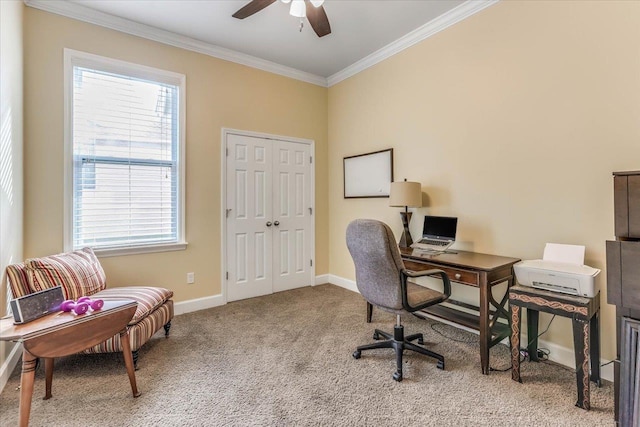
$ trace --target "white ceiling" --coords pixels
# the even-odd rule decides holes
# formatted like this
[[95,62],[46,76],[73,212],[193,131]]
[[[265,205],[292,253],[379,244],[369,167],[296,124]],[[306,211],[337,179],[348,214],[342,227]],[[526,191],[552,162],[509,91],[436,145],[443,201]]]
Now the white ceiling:
[[278,1],[243,21],[230,16],[250,0],[24,0],[27,5],[183,47],[319,84],[324,85],[335,83],[449,26],[492,4],[498,0],[326,0],[324,7],[330,22],[332,33],[322,38],[317,37],[305,18],[303,31],[299,32],[300,19],[289,15],[288,5]]

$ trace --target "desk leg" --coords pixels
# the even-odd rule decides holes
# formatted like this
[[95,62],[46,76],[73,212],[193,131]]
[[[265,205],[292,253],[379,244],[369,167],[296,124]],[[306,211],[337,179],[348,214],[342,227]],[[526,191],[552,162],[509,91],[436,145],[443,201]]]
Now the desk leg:
[[532,362],[539,362],[538,353],[538,339],[539,317],[539,311],[527,307],[527,338],[528,342],[527,349],[529,356],[529,360]]
[[600,339],[599,316],[599,311],[596,311],[590,320],[590,350],[591,376],[591,380],[599,387],[601,386],[600,365]]
[[123,354],[126,367],[132,390],[133,398],[138,397],[141,393],[137,389],[133,359],[132,353],[130,348],[130,344],[128,330],[126,329],[120,333],[120,337],[123,350]]
[[589,347],[590,325],[590,321],[581,321],[573,319],[573,327],[574,349],[575,353],[576,371],[578,398],[575,406],[588,410],[590,409],[590,391],[589,368]]
[[489,318],[490,314],[489,307],[489,287],[487,281],[486,273],[482,272],[480,280],[480,303],[479,307],[480,327],[479,333],[481,364],[482,372],[485,376],[489,374],[489,345],[491,338],[489,323],[490,322]]
[[54,362],[54,358],[44,358],[45,366],[45,373],[46,379],[45,383],[46,387],[46,391],[43,400],[49,400],[52,396],[51,392],[53,373]]
[[520,347],[521,325],[521,307],[514,304],[510,304],[511,316],[511,326],[512,330],[510,343],[511,345],[512,371],[512,380],[522,382],[520,375]]
[[22,366],[21,381],[20,385],[21,389],[19,409],[19,423],[20,427],[28,427],[34,383],[36,364],[37,358],[30,353],[24,348],[22,359]]

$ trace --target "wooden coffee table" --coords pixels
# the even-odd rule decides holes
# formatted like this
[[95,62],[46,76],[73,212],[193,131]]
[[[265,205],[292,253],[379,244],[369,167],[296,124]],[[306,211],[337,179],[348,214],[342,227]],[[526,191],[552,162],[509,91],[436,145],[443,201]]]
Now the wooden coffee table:
[[50,398],[54,358],[74,354],[98,344],[119,333],[122,343],[124,359],[134,398],[140,395],[137,388],[127,325],[135,313],[138,303],[130,300],[105,300],[104,307],[100,310],[89,312],[82,315],[60,312],[51,314],[23,325],[14,325],[11,318],[0,319],[0,340],[19,342],[23,344],[19,426],[28,426],[34,383],[37,358],[45,358],[46,392],[44,399]]

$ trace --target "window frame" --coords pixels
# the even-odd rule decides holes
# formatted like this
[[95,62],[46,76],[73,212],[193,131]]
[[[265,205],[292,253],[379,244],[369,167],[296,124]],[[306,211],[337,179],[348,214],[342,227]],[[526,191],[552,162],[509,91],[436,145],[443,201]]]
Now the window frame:
[[186,249],[187,245],[185,238],[185,161],[186,87],[186,76],[182,74],[70,49],[64,48],[64,225],[63,229],[64,239],[64,251],[73,251],[73,223],[74,201],[73,179],[74,169],[73,134],[73,97],[74,83],[73,68],[77,66],[173,85],[178,87],[178,134],[177,141],[178,145],[177,154],[177,230],[176,242],[135,245],[107,248],[95,248],[96,254],[100,256],[115,256],[144,253],[173,251]]

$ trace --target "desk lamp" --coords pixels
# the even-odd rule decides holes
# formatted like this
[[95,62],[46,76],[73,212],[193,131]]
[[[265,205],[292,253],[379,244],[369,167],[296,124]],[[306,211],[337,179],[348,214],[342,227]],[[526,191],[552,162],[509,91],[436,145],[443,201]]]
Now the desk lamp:
[[401,238],[399,242],[399,246],[404,248],[409,247],[413,242],[408,226],[412,215],[412,213],[408,211],[408,207],[422,207],[422,202],[421,183],[417,182],[409,182],[405,179],[404,181],[392,182],[391,184],[390,191],[389,206],[396,207],[403,207],[405,208],[404,212],[400,212],[404,230]]

